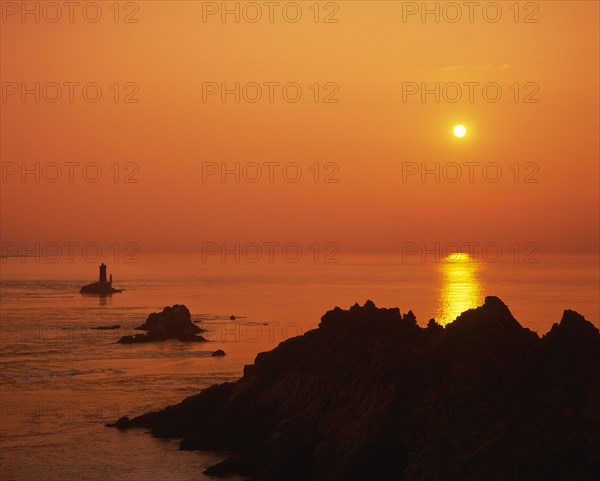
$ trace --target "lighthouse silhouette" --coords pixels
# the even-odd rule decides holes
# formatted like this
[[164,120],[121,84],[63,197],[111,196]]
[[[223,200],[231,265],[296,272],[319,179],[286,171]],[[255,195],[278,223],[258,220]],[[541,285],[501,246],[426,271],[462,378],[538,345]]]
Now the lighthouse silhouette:
[[118,293],[123,291],[120,289],[113,289],[112,286],[113,279],[112,278],[112,273],[107,281],[107,267],[103,262],[99,267],[99,275],[98,282],[86,285],[81,287],[80,293],[85,294],[97,295],[102,296],[108,296],[114,293]]
[[99,267],[99,282],[102,283],[106,283],[107,281],[107,267],[103,262]]

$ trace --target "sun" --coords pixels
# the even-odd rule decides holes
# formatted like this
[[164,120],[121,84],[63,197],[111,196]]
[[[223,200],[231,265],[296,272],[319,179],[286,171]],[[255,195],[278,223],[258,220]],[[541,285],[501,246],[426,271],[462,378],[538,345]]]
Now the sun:
[[453,130],[454,135],[459,138],[461,138],[465,136],[467,131],[467,129],[462,125],[456,125]]

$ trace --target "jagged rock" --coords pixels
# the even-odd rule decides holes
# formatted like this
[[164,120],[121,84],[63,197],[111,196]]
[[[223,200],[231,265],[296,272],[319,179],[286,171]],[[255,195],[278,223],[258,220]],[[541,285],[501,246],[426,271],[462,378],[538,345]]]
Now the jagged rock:
[[175,339],[185,342],[206,342],[205,338],[196,334],[204,330],[197,326],[192,322],[190,312],[186,306],[177,304],[171,307],[167,306],[159,313],[151,313],[148,317],[145,323],[135,328],[137,330],[143,330],[148,331],[147,334],[140,334],[123,336],[116,342],[125,344],[149,342],[160,341],[168,339]]
[[371,302],[345,310],[336,308],[323,315],[319,328],[283,342],[272,351],[258,354],[253,365],[245,367],[243,377],[235,383],[218,384],[163,410],[117,421],[116,428],[149,427],[156,436],[182,438],[181,449],[220,450],[230,453],[227,459],[205,471],[214,475],[241,474],[255,481],[326,480],[356,481],[365,479],[410,481],[459,479],[491,481],[549,479],[560,481],[597,479],[600,468],[600,332],[576,312],[566,310],[560,323],[543,338],[520,326],[500,298],[487,297],[483,306],[462,313],[455,322],[443,328],[432,323],[425,329],[419,327],[412,313],[401,316],[398,309],[379,309]]
[[433,318],[428,321],[427,329],[434,332],[442,332],[444,328],[443,327],[442,325],[438,324],[436,320]]
[[130,421],[128,417],[127,416],[123,416],[125,417],[120,418],[117,422],[111,425],[111,427],[115,427],[119,429],[125,429],[128,425]]
[[201,332],[202,330],[197,326],[192,323],[189,309],[184,305],[176,304],[172,306],[166,306],[161,313],[154,312],[150,314],[144,324],[137,327],[134,329],[139,330],[152,331],[158,329],[164,329],[170,331],[180,331],[185,330],[193,332]]

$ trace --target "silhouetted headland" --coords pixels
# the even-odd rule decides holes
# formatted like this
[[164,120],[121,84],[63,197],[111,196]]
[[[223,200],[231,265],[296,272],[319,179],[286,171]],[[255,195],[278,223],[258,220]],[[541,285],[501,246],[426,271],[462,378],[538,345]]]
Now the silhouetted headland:
[[190,312],[186,306],[176,304],[171,307],[167,306],[159,313],[154,312],[149,315],[145,323],[135,328],[137,330],[142,330],[147,331],[147,334],[137,334],[134,336],[129,335],[121,337],[117,342],[126,344],[148,342],[161,341],[169,339],[176,339],[185,342],[206,342],[205,338],[196,334],[205,331],[192,322]]
[[111,273],[110,277],[108,281],[107,278],[106,271],[107,267],[103,262],[99,267],[99,281],[94,283],[82,286],[80,290],[81,294],[91,295],[95,295],[103,297],[122,292],[122,289],[115,289],[111,286],[113,282]]
[[371,301],[343,310],[337,307],[323,315],[319,328],[280,343],[274,350],[258,354],[253,365],[245,366],[243,377],[236,382],[215,385],[168,408],[131,419],[124,417],[113,425],[119,428],[144,427],[160,438],[182,438],[181,449],[223,451],[229,457],[205,472],[212,475],[241,474],[255,481],[324,480],[424,480],[498,481],[515,480],[600,480],[600,332],[575,311],[565,310],[562,319],[542,339],[516,321],[505,304],[496,297],[487,297],[483,306],[466,311],[444,329],[432,320],[426,329],[418,326],[412,312],[402,315],[398,308],[378,309]]

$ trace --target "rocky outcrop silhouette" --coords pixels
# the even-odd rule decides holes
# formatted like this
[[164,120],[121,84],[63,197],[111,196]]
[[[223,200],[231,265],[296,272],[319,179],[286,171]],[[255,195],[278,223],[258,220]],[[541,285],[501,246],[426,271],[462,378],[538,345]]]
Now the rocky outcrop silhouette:
[[169,339],[176,339],[185,342],[206,342],[205,338],[196,334],[204,330],[197,326],[192,322],[190,312],[186,306],[177,304],[171,307],[167,306],[159,313],[151,313],[148,317],[145,323],[135,328],[137,330],[141,330],[148,331],[147,334],[140,334],[123,336],[116,342],[126,344],[148,342],[161,341]]
[[246,366],[241,380],[213,386],[173,406],[131,419],[122,418],[112,426],[149,428],[155,436],[182,438],[181,449],[227,451],[227,459],[205,471],[213,475],[240,474],[256,481],[316,480],[491,481],[524,480],[600,480],[600,332],[577,312],[565,311],[562,320],[543,338],[519,325],[500,298],[487,297],[483,306],[465,312],[444,328],[432,320],[425,329],[418,326],[412,312],[402,315],[398,309],[379,309],[371,301],[343,310],[337,307],[323,315],[319,328],[281,343],[275,350],[258,354],[253,365]]

